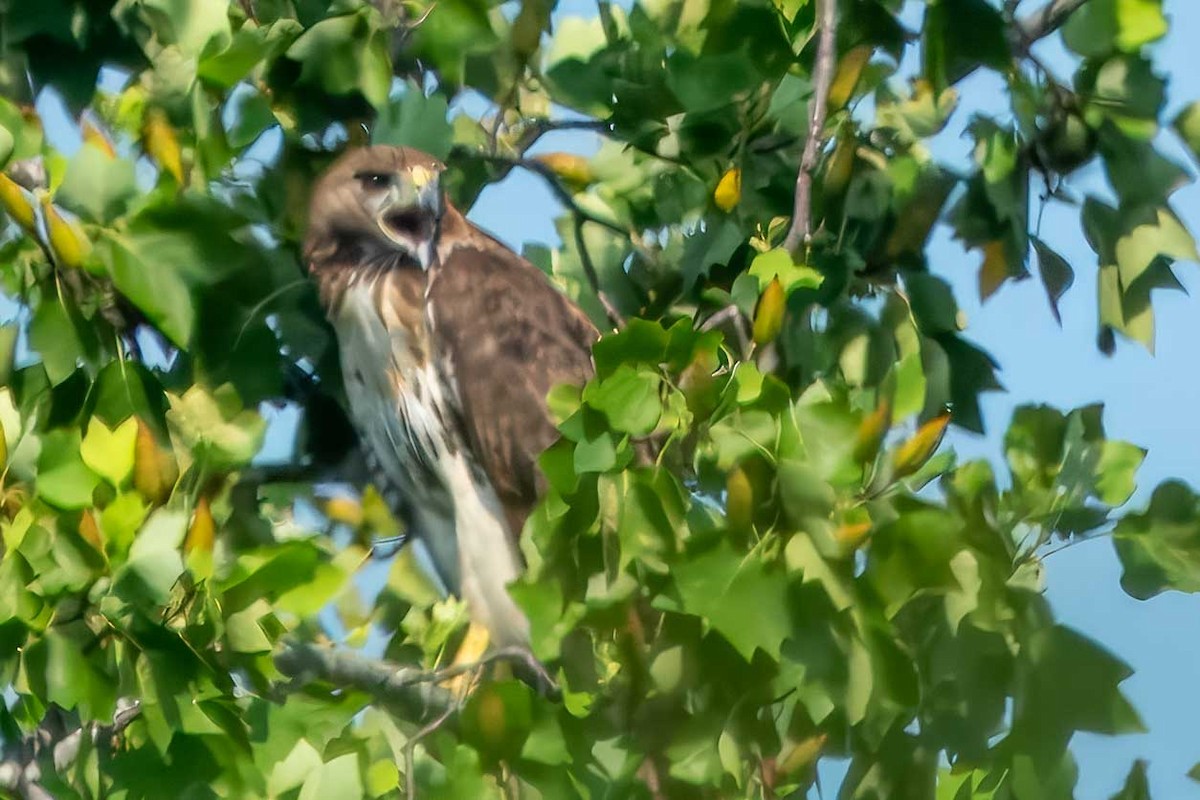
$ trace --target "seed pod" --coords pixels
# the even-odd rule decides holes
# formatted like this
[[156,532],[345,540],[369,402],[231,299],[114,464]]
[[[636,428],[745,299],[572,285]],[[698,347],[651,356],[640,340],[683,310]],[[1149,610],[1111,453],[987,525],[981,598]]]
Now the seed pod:
[[330,521],[347,525],[352,528],[357,528],[364,523],[364,512],[362,503],[347,497],[339,496],[330,498],[323,504],[323,512]]
[[893,476],[898,479],[905,477],[917,471],[934,453],[942,440],[950,420],[950,413],[943,413],[922,425],[914,435],[897,449],[895,454]]
[[90,240],[77,221],[64,216],[51,202],[48,196],[42,196],[41,206],[51,249],[56,261],[56,265],[61,268],[72,269],[81,267],[92,246]]
[[146,153],[174,178],[177,184],[184,185],[184,173],[182,161],[182,151],[176,132],[161,109],[151,109],[146,114],[142,129],[142,144]]
[[105,548],[103,537],[91,509],[85,509],[82,514],[78,527],[78,531],[81,537],[94,547],[98,551],[103,553]]
[[585,188],[596,180],[588,159],[582,156],[561,152],[555,152],[536,156],[533,158],[547,167],[556,175],[573,188],[578,189]]
[[835,539],[848,550],[855,550],[864,542],[872,527],[868,521],[859,523],[845,523],[838,526],[834,533]]
[[192,522],[187,532],[184,543],[184,553],[189,554],[195,551],[206,552],[212,552],[215,540],[215,524],[208,499],[202,496],[198,502],[193,517]]
[[179,470],[173,454],[161,447],[148,425],[139,418],[135,450],[133,483],[136,490],[152,505],[161,505],[168,499],[178,478]]
[[763,292],[758,302],[752,328],[752,339],[759,347],[775,340],[781,331],[786,304],[786,297],[782,286],[777,277],[772,279]]
[[855,460],[861,463],[872,462],[875,458],[892,422],[892,413],[890,400],[884,399],[874,411],[863,419],[859,426],[856,437],[856,441],[853,453]]
[[81,125],[81,133],[84,142],[95,147],[106,155],[111,159],[115,159],[117,154],[113,145],[104,132],[99,129],[96,125],[86,118]]
[[748,475],[741,466],[735,468],[727,475],[726,488],[726,515],[729,528],[734,531],[748,531],[753,524],[754,496],[753,487]]
[[14,221],[27,233],[37,235],[36,212],[32,196],[22,187],[6,175],[0,172],[0,204]]
[[719,180],[713,194],[714,202],[721,211],[728,212],[739,204],[741,197],[741,170],[735,167],[725,171]]

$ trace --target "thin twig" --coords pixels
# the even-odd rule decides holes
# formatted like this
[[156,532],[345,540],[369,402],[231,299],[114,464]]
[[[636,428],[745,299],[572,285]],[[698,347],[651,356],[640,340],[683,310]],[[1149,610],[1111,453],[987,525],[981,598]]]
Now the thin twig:
[[623,317],[601,287],[599,277],[586,245],[583,230],[584,220],[580,215],[575,214],[573,227],[575,244],[579,254],[581,266],[588,281],[597,298],[603,307],[610,322],[615,328],[620,329],[624,327],[624,321]]
[[818,19],[819,33],[817,53],[813,73],[814,90],[810,102],[808,132],[796,181],[793,218],[783,246],[794,255],[812,237],[812,193],[814,174],[824,139],[824,130],[830,89],[836,65],[837,0],[818,0]]
[[627,229],[614,222],[595,215],[580,206],[569,191],[560,182],[556,174],[547,165],[532,159],[512,158],[496,155],[472,153],[477,157],[509,169],[517,167],[530,171],[543,178],[551,192],[574,216],[574,236],[583,270],[591,288],[604,308],[608,318],[615,327],[620,328],[624,325],[623,317],[601,287],[597,271],[584,242],[582,226],[588,222],[602,226],[609,230],[627,237],[633,242],[633,234]]
[[448,720],[453,713],[458,710],[456,705],[448,708],[436,718],[412,735],[407,742],[404,749],[406,793],[407,800],[413,800],[417,797],[414,770],[414,764],[415,748],[424,738],[441,728]]
[[1019,34],[1026,45],[1031,44],[1057,31],[1073,13],[1086,4],[1090,0],[1052,0],[1037,11],[1022,19],[1017,25]]

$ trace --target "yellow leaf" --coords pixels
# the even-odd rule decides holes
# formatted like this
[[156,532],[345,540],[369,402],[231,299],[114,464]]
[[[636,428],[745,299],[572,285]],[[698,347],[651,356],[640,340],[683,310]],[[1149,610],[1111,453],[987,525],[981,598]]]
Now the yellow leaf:
[[777,763],[777,774],[781,777],[789,777],[812,765],[817,759],[827,738],[827,734],[815,734],[794,744],[787,752],[782,755]]
[[715,354],[702,350],[680,374],[677,384],[683,393],[688,410],[699,420],[707,419],[715,409],[719,399],[718,387],[714,373],[718,365]]
[[899,446],[894,457],[894,478],[903,478],[917,471],[934,453],[942,440],[950,420],[950,413],[944,413],[923,424],[911,438]]
[[59,267],[72,269],[81,267],[92,246],[91,242],[77,221],[64,216],[51,202],[48,196],[42,196],[41,207],[51,250]]
[[786,299],[782,284],[776,275],[766,286],[758,302],[752,327],[752,337],[754,342],[761,346],[771,342],[778,336],[781,330],[786,304]]
[[184,551],[186,555],[196,551],[207,553],[213,550],[215,539],[215,524],[208,499],[202,496],[198,502],[184,542]]
[[0,470],[7,466],[8,460],[8,449],[7,438],[1,424],[0,427]]
[[837,541],[850,550],[857,549],[867,537],[872,527],[870,522],[862,522],[860,523],[848,523],[840,525],[835,531],[834,535]]
[[401,529],[383,497],[373,485],[369,485],[363,493],[361,500],[363,523],[378,536],[386,538],[396,536],[401,533]]
[[173,454],[161,448],[149,426],[139,418],[137,422],[133,480],[134,487],[151,505],[160,505],[168,499],[178,478],[179,470]]
[[14,221],[27,233],[36,235],[37,230],[35,206],[31,194],[5,174],[0,173],[0,204]]
[[94,146],[110,158],[116,158],[117,154],[109,138],[93,123],[89,119],[84,119],[81,126],[82,137],[84,142]]
[[719,180],[713,194],[714,202],[721,211],[728,212],[739,204],[741,197],[741,170],[737,167],[726,170]]
[[736,531],[745,531],[750,529],[752,525],[754,504],[753,487],[746,472],[740,467],[736,467],[727,475],[726,492],[726,515],[729,528]]
[[865,417],[860,424],[857,433],[854,454],[855,459],[861,462],[870,462],[875,459],[883,440],[891,426],[892,418],[892,410],[890,401],[885,398],[873,412]]
[[824,191],[831,196],[839,195],[844,192],[849,183],[852,176],[858,142],[854,134],[852,126],[845,126],[842,132],[838,134],[837,143],[829,161],[824,184]]
[[325,501],[322,511],[330,521],[347,525],[352,528],[358,528],[364,522],[364,511],[362,503],[348,497],[338,496]]
[[146,114],[142,130],[142,142],[145,152],[175,179],[176,183],[181,185],[185,182],[182,160],[182,150],[175,130],[160,109],[152,109]]
[[98,551],[103,553],[105,548],[103,538],[94,516],[90,509],[85,509],[82,514],[78,527],[78,531],[81,537],[94,547]]
[[582,189],[594,182],[595,177],[588,159],[579,155],[561,152],[555,152],[536,156],[533,158],[544,165],[565,182],[575,189]]
[[984,259],[979,274],[979,291],[981,301],[986,300],[995,293],[1009,276],[1009,265],[1006,247],[1002,241],[993,240],[986,243],[983,247]]
[[828,98],[828,107],[834,110],[840,109],[849,101],[866,65],[869,61],[873,51],[873,46],[864,44],[852,49],[843,55],[838,64],[835,75],[831,83]]

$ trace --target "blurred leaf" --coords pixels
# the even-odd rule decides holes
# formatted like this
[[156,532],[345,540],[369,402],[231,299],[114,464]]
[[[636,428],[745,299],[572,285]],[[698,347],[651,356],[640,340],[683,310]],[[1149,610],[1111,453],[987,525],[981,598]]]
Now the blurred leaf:
[[1168,25],[1161,8],[1161,0],[1093,0],[1069,16],[1063,30],[1063,40],[1070,49],[1082,56],[1089,57],[1103,56],[1115,49],[1122,52],[1136,52],[1146,45],[1159,39],[1167,33]]
[[235,468],[248,464],[261,446],[266,427],[265,422],[256,412],[243,409],[240,401],[230,387],[226,386],[211,394],[200,386],[192,386],[180,397],[168,395],[171,407],[167,419],[206,467],[217,470]]
[[453,143],[452,129],[447,119],[448,107],[445,97],[439,93],[427,97],[417,85],[409,83],[401,96],[392,100],[382,108],[377,119],[371,128],[371,144],[405,146],[422,150],[439,159],[446,159]]
[[1123,566],[1122,587],[1134,598],[1147,599],[1168,589],[1189,592],[1200,592],[1200,502],[1190,489],[1180,482],[1170,481],[1157,487],[1145,512],[1127,514],[1119,521],[1113,534],[1114,544]]
[[93,492],[101,478],[87,466],[81,457],[81,438],[78,429],[53,431],[43,435],[43,448],[38,463],[37,488],[38,495],[52,505],[65,509],[82,508],[91,505]]
[[127,480],[134,468],[135,444],[138,433],[138,421],[133,418],[127,419],[114,429],[109,429],[101,420],[93,418],[88,424],[87,433],[80,444],[80,455],[83,461],[91,470],[107,480],[113,486],[119,488]]
[[1110,800],[1150,800],[1149,780],[1147,774],[1147,761],[1139,759],[1132,766],[1122,790],[1111,796]]

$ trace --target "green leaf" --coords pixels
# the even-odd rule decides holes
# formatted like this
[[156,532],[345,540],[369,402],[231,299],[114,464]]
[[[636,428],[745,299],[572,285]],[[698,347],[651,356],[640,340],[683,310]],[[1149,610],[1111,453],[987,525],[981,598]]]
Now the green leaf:
[[39,460],[36,486],[38,495],[48,503],[62,509],[76,509],[92,505],[92,493],[100,481],[100,476],[88,468],[81,457],[81,438],[78,429],[50,431],[42,437],[43,448]]
[[1031,238],[1038,258],[1040,278],[1050,304],[1052,314],[1061,327],[1062,319],[1058,303],[1074,282],[1074,272],[1066,260],[1036,236]]
[[1086,731],[1111,735],[1145,731],[1137,713],[1117,686],[1133,673],[1129,667],[1089,638],[1060,624],[1038,630],[1023,652],[1025,687],[1019,700],[1014,721],[1014,735],[1034,752],[1059,752],[1075,731]]
[[661,382],[659,376],[644,369],[637,369],[623,364],[611,375],[601,380],[589,383],[584,389],[583,398],[587,404],[603,414],[614,430],[636,436],[646,436],[657,426],[662,413],[662,403],[660,398]]
[[376,16],[364,9],[357,13],[327,18],[307,29],[287,50],[286,57],[301,64],[299,84],[317,86],[328,95],[342,96],[358,92],[375,108],[381,108],[387,103],[392,74],[388,48],[388,33],[379,28]]
[[1123,52],[1137,52],[1144,46],[1161,38],[1167,33],[1168,25],[1162,10],[1161,0],[1091,0],[1069,16],[1062,32],[1064,41],[1071,50],[1084,57],[1101,57],[1115,50]]
[[382,108],[371,130],[371,143],[412,147],[426,152],[438,159],[445,159],[449,154],[453,141],[452,128],[447,119],[448,103],[444,95],[439,93],[427,97],[419,87],[410,82],[401,96],[392,100]]
[[1127,593],[1138,599],[1147,599],[1168,589],[1186,592],[1200,592],[1200,500],[1185,484],[1170,480],[1156,488],[1148,507],[1144,512],[1127,514],[1118,523],[1113,534],[1114,545],[1123,567],[1122,586]]
[[1132,766],[1122,790],[1111,796],[1110,800],[1151,800],[1147,770],[1147,761],[1138,758]]
[[203,464],[212,469],[232,469],[248,464],[261,447],[266,428],[265,420],[254,411],[243,409],[240,401],[230,387],[226,386],[211,394],[199,385],[190,387],[182,396],[167,395],[171,407],[167,414],[169,421]]
[[68,165],[64,179],[55,196],[55,203],[89,221],[104,224],[110,222],[125,212],[129,204],[138,194],[135,178],[134,162],[114,156],[89,143],[85,143]]
[[31,347],[41,355],[46,374],[52,385],[57,386],[72,376],[80,362],[95,354],[96,343],[94,329],[80,318],[75,308],[68,309],[58,297],[49,295],[39,304],[30,323],[29,334]]
[[1122,218],[1122,234],[1115,244],[1115,254],[1122,285],[1127,291],[1146,273],[1158,258],[1163,257],[1176,260],[1200,261],[1195,242],[1191,235],[1175,215],[1165,208],[1158,208],[1123,213]]
[[1200,100],[1187,106],[1176,117],[1173,124],[1175,130],[1196,159],[1200,161]]
[[81,443],[80,454],[84,463],[93,471],[118,488],[126,481],[132,472],[134,464],[134,448],[137,435],[137,420],[133,418],[127,419],[114,429],[109,429],[101,420],[93,418],[89,423],[86,436]]
[[1005,24],[999,12],[984,0],[939,0],[926,8],[922,37],[925,76],[939,91],[959,81],[980,66],[987,66],[999,70],[1004,70],[1011,60],[1008,42],[1005,36]]
[[104,264],[118,290],[141,310],[160,331],[177,346],[186,349],[191,338],[195,316],[193,302],[187,286],[179,272],[170,263],[156,260],[153,248],[146,248],[138,241],[106,229],[97,242],[95,252],[100,262]]
[[748,662],[758,648],[778,660],[783,642],[791,630],[791,614],[787,599],[786,578],[782,569],[765,563],[759,554],[754,553],[744,556],[735,552],[728,542],[723,541],[715,547],[674,565],[671,574],[685,611],[703,618],[729,641]]
[[299,800],[360,800],[364,795],[357,754],[348,753],[332,759],[309,772],[300,791]]
[[747,273],[758,278],[760,293],[774,278],[778,278],[785,291],[789,292],[797,288],[819,288],[825,278],[820,272],[809,266],[796,264],[791,254],[784,249],[778,248],[756,256]]

